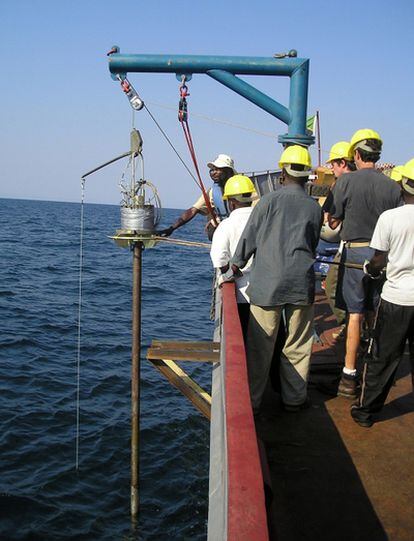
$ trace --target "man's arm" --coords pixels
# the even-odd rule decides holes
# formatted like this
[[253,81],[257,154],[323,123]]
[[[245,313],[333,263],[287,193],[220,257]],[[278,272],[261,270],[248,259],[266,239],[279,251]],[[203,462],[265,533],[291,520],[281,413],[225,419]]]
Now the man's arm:
[[370,247],[375,250],[374,254],[370,261],[365,266],[366,270],[368,274],[375,278],[379,276],[387,263],[387,258],[390,248],[390,235],[391,231],[390,226],[390,218],[386,211],[379,216],[370,244]]
[[366,266],[367,273],[373,277],[378,277],[381,273],[387,263],[388,252],[376,250],[373,256],[369,262]]
[[171,235],[174,231],[188,222],[194,218],[200,211],[200,210],[194,207],[190,207],[190,208],[184,211],[181,215],[176,221],[175,223],[168,228],[160,231],[160,235],[167,237]]
[[329,210],[328,223],[331,228],[335,229],[342,223],[344,216],[344,211],[346,202],[345,199],[344,187],[345,185],[344,180],[346,179],[341,179],[341,182],[336,182],[332,192],[333,199]]

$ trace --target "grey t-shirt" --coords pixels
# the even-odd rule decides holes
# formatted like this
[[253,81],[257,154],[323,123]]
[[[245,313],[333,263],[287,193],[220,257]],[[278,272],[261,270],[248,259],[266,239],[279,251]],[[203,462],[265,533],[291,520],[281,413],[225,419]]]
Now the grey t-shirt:
[[254,208],[241,237],[232,260],[234,264],[241,268],[246,264],[250,257],[254,255],[250,277],[250,284],[247,290],[251,303],[260,306],[272,306],[288,304],[307,305],[314,301],[315,280],[313,266],[315,259],[315,252],[319,237],[322,218],[322,211],[317,202],[307,195],[300,186],[290,185],[263,196]]
[[341,232],[341,239],[347,241],[370,241],[372,237],[378,218],[383,211],[398,207],[401,203],[401,188],[397,183],[374,168],[361,169],[351,173],[343,174],[333,190],[334,199],[331,211],[332,216],[343,221]]

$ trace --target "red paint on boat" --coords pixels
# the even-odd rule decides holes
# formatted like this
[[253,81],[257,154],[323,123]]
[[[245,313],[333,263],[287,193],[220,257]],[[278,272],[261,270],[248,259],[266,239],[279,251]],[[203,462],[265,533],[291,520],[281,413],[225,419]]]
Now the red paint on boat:
[[228,476],[228,541],[268,541],[268,536],[263,479],[255,428],[249,393],[246,358],[236,301],[234,284],[228,282],[222,286],[224,330],[226,357],[225,392]]

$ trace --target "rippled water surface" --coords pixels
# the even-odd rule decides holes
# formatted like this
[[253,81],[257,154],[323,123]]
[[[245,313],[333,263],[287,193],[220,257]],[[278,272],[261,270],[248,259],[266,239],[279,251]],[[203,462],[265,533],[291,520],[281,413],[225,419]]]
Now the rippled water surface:
[[[119,226],[119,207],[87,204],[85,208],[85,247],[82,318],[80,472],[75,472],[76,366],[79,243],[79,205],[73,204],[1,199],[0,204],[1,235],[0,298],[1,312],[0,381],[0,540],[7,540],[195,540],[206,539],[209,428],[206,420],[144,360],[151,338],[211,340],[213,329],[209,319],[211,280],[210,262],[207,250],[161,244],[143,254],[143,312],[141,474],[141,508],[139,533],[131,533],[129,525],[131,262],[131,252],[119,248],[108,238]],[[176,237],[204,241],[203,220],[198,218],[177,232]],[[208,389],[210,384],[209,366],[186,366],[194,378]],[[167,209],[162,222],[167,227],[180,212]]]

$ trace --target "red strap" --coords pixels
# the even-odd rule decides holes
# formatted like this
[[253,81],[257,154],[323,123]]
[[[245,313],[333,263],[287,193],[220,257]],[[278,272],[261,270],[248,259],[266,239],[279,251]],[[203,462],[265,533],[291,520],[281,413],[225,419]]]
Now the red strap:
[[188,89],[184,82],[180,86],[180,104],[178,117],[183,129],[184,134],[194,166],[199,183],[199,186],[202,192],[207,209],[208,212],[212,219],[214,226],[217,227],[218,223],[216,215],[214,211],[202,180],[191,134],[187,118],[187,107],[186,98],[189,94]]

